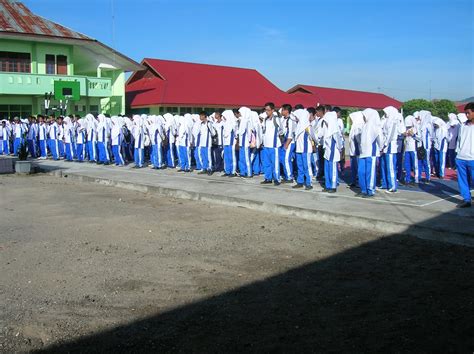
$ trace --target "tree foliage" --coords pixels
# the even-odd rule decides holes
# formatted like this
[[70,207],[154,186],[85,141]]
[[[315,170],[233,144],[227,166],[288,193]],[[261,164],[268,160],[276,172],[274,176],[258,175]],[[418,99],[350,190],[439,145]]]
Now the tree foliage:
[[457,109],[455,103],[447,99],[443,99],[437,100],[432,102],[424,99],[413,99],[405,102],[402,106],[404,115],[412,115],[415,111],[426,110],[431,112],[433,116],[436,116],[446,120],[448,119],[448,113],[457,113]]

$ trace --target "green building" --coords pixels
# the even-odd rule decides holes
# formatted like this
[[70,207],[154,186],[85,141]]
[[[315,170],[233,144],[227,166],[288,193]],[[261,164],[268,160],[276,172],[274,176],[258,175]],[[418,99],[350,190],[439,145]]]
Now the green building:
[[[45,105],[49,105],[49,112],[59,112],[59,108],[66,106],[65,112],[83,115],[87,113],[125,114],[125,72],[143,70],[142,66],[129,58],[98,41],[32,13],[25,5],[18,1],[0,0],[0,119],[17,116],[26,117],[30,114],[45,113]],[[50,101],[45,100],[47,93],[53,93]]]

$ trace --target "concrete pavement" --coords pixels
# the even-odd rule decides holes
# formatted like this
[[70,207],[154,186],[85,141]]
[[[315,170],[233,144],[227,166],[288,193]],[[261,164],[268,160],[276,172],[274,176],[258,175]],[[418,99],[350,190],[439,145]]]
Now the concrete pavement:
[[357,190],[351,190],[345,183],[341,183],[336,194],[329,194],[322,192],[322,188],[316,182],[312,191],[292,189],[289,184],[277,186],[260,184],[264,177],[258,176],[251,179],[221,177],[220,172],[210,176],[193,173],[178,173],[175,169],[153,170],[148,168],[132,169],[132,165],[121,167],[72,162],[45,160],[33,162],[37,169],[59,176],[108,185],[149,193],[242,207],[284,215],[383,232],[390,234],[397,233],[405,233],[421,238],[471,246],[474,246],[474,208],[458,210],[454,207],[460,200],[456,182],[434,180],[431,185],[409,188],[401,188],[397,194],[388,194],[379,190],[373,199],[363,199],[356,196]]

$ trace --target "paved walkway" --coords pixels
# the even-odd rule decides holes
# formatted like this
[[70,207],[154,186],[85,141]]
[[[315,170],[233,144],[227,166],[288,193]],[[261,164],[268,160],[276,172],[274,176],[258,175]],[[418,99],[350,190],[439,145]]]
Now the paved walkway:
[[351,190],[345,183],[341,183],[336,194],[325,194],[319,185],[315,183],[313,191],[295,190],[289,185],[260,185],[264,177],[259,176],[249,179],[221,177],[220,172],[211,176],[199,175],[195,172],[183,174],[173,169],[155,170],[147,168],[135,169],[130,166],[121,167],[71,162],[46,160],[33,162],[38,169],[61,176],[141,191],[180,198],[192,199],[243,207],[324,222],[392,233],[402,232],[422,238],[474,246],[474,208],[458,210],[454,207],[460,200],[456,182],[448,180],[434,180],[431,185],[423,185],[419,187],[403,188],[396,194],[388,194],[383,191],[378,191],[373,199],[364,199],[356,196],[357,190]]

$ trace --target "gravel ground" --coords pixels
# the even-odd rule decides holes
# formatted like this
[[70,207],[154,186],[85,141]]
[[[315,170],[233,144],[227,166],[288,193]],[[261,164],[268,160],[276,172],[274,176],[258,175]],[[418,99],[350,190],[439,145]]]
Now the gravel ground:
[[44,351],[49,352],[269,352],[473,352],[474,346],[474,249],[416,239],[401,235],[386,235],[216,205],[153,196],[104,186],[75,182],[45,175],[0,177],[0,352]]

